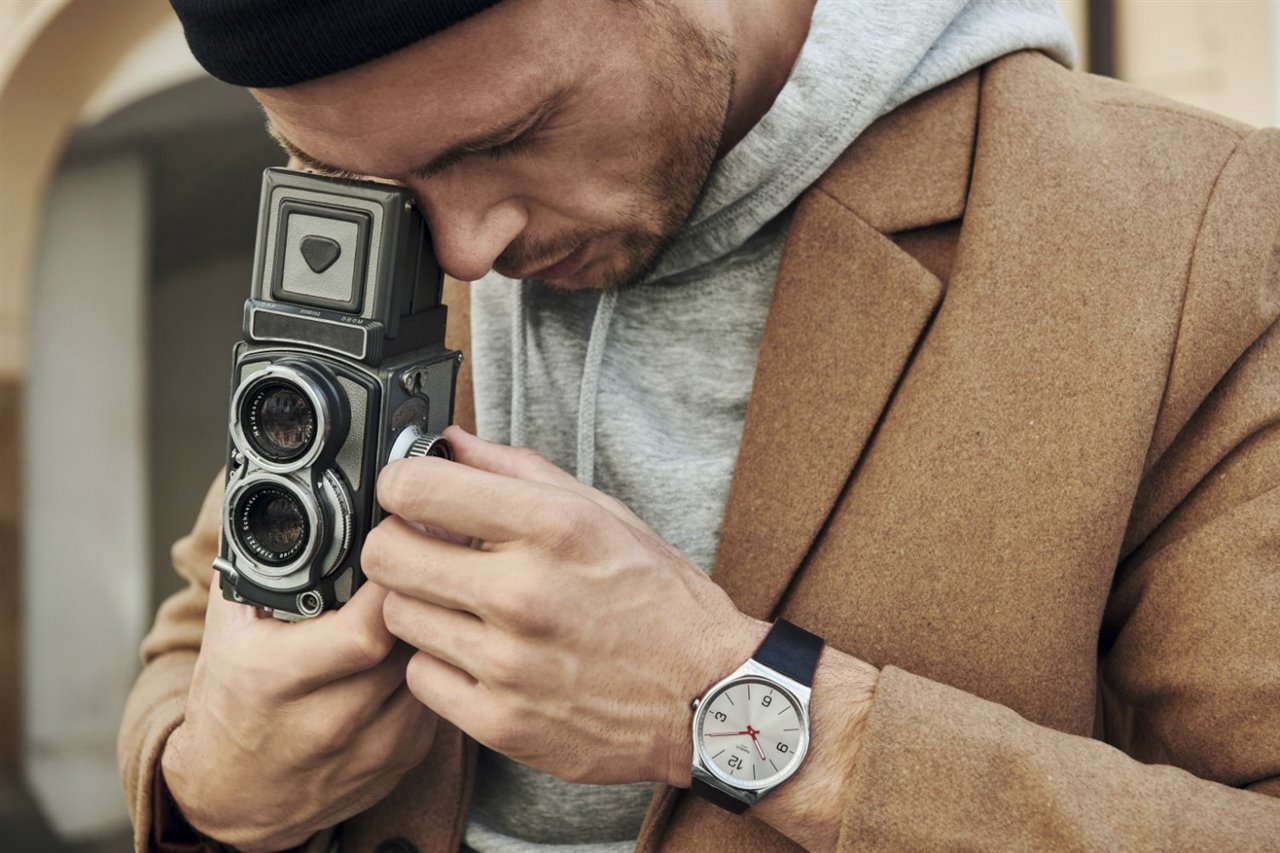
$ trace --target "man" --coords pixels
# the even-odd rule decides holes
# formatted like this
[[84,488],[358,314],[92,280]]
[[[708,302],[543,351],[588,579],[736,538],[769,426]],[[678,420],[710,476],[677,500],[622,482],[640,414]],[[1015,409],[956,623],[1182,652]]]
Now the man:
[[[312,10],[271,3],[228,9],[175,1],[195,53],[214,74],[250,88],[297,165],[403,183],[418,196],[444,270],[472,286],[470,340],[477,433],[450,429],[460,464],[425,459],[389,465],[378,482],[386,519],[361,555],[370,582],[339,612],[287,626],[207,594],[221,499],[216,485],[174,564],[193,584],[161,609],[121,733],[121,757],[141,844],[182,849],[219,842],[243,848],[524,851],[1019,848],[1266,848],[1279,833],[1280,684],[1274,638],[1280,623],[1279,137],[1064,69],[1071,48],[1050,5],[506,1]],[[743,814],[733,771],[696,775],[690,699],[717,709],[713,686],[751,657],[813,689],[803,762],[751,724],[699,736],[728,738],[736,768],[784,761],[780,785]],[[416,524],[482,540],[480,551],[426,535]]]

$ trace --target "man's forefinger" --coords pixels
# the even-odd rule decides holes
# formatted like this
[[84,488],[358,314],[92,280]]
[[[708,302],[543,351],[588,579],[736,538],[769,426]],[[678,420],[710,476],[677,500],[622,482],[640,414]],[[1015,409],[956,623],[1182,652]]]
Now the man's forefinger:
[[412,522],[436,526],[490,543],[503,543],[526,539],[538,532],[560,496],[569,494],[563,490],[476,469],[438,458],[416,458],[393,462],[384,468],[379,477],[377,487],[378,501],[386,511]]

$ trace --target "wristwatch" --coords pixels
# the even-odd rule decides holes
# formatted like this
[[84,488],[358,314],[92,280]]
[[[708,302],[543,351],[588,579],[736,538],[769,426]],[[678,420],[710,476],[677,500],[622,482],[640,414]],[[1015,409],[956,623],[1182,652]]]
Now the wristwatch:
[[753,656],[699,699],[694,699],[692,791],[734,814],[743,812],[796,773],[806,755],[810,738],[809,707],[813,676],[824,645],[823,639],[782,619],[776,621]]

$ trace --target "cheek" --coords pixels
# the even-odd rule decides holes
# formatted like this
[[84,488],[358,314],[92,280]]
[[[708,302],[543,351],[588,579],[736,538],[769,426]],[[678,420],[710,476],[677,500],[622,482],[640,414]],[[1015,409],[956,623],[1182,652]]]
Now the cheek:
[[605,235],[615,232],[643,229],[651,218],[652,199],[642,189],[648,178],[644,164],[625,158],[599,158],[589,160],[571,157],[531,159],[516,172],[508,172],[507,198],[528,210],[529,223],[524,234],[527,240],[552,240],[572,233]]
[[622,222],[641,223],[651,218],[655,185],[660,185],[664,159],[671,159],[672,145],[668,124],[659,122],[651,110],[634,108],[635,100],[629,108],[615,109],[612,105],[616,99],[605,98],[589,120],[571,120],[551,131],[526,158],[509,164],[517,191],[528,194],[538,207],[582,228],[613,230]]

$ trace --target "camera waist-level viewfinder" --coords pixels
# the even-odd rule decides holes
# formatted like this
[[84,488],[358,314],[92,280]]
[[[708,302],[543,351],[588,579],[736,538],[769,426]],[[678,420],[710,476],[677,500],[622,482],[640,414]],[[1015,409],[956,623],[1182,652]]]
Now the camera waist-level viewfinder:
[[442,303],[443,280],[423,219],[407,189],[388,185],[330,179],[284,169],[268,169],[264,175],[251,293],[245,305],[243,340],[234,346],[222,547],[214,565],[225,597],[261,607],[284,619],[310,617],[345,603],[364,579],[359,560],[364,538],[382,516],[374,494],[377,473],[391,459],[422,455],[450,457],[449,444],[439,435],[452,420],[456,375],[463,355],[444,346],[447,309]]

